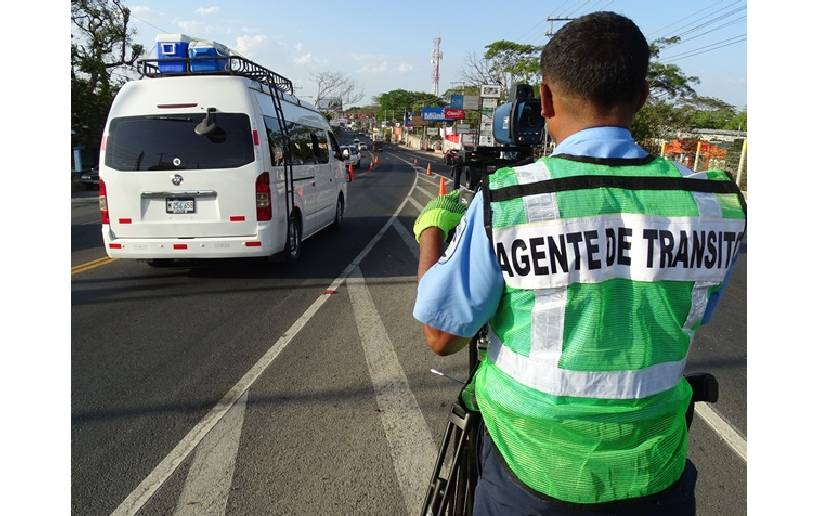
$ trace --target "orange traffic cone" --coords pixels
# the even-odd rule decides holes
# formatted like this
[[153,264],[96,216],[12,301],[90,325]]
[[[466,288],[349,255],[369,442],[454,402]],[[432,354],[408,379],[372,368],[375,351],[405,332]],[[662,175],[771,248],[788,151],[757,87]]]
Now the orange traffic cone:
[[428,176],[432,176],[431,164],[429,162],[427,165],[426,171],[426,175]]
[[348,164],[347,170],[348,174],[348,181],[352,181],[355,179],[354,174],[353,166],[352,164]]
[[446,187],[446,181],[444,176],[441,176],[440,182],[439,185],[439,196],[444,196],[447,194]]

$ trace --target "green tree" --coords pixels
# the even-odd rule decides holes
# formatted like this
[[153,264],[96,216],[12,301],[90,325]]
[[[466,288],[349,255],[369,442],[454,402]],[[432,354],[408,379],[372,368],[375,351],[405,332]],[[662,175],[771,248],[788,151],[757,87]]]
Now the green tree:
[[447,104],[443,99],[429,93],[412,91],[401,89],[396,89],[381,94],[375,98],[376,102],[379,107],[379,111],[393,113],[396,120],[401,120],[405,111],[418,111],[423,107],[442,107]]
[[108,112],[115,95],[125,79],[112,77],[115,70],[133,67],[144,49],[141,45],[132,43],[136,31],[129,28],[131,10],[122,4],[122,0],[71,0],[72,33],[71,38],[71,95],[72,103],[71,122],[76,142],[90,149],[96,148],[101,138]]
[[744,109],[737,113],[725,124],[724,129],[747,131],[747,113],[746,109]]
[[692,86],[699,83],[699,77],[685,75],[678,65],[662,63],[658,61],[661,52],[664,48],[678,43],[681,39],[677,36],[668,38],[660,38],[649,44],[650,52],[650,60],[647,76],[647,80],[650,90],[650,94],[645,105],[636,115],[631,126],[631,132],[638,141],[653,138],[664,137],[680,129],[690,126],[690,122],[685,118],[685,113],[677,108],[676,102],[695,97],[696,93]]

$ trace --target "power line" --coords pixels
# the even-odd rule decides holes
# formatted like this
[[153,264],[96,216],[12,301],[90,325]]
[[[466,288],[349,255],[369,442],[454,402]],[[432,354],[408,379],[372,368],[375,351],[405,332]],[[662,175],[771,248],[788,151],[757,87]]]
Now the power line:
[[520,35],[519,38],[518,38],[513,41],[517,42],[525,36],[534,31],[537,26],[546,21],[543,19],[541,19],[529,29]]
[[557,16],[556,17],[560,16],[562,11],[567,4],[568,4],[570,0],[566,0],[552,13],[554,14],[549,17]]
[[742,39],[728,43],[712,48],[703,51],[688,55],[683,56],[672,60],[667,63],[680,60],[700,55],[723,48],[729,46],[744,42],[748,38],[744,37]]
[[137,20],[142,22],[156,29],[161,31],[163,33],[169,33],[172,31],[168,31],[153,24],[136,16],[132,13],[131,16],[132,17]]
[[585,0],[585,1],[567,14],[566,17],[570,17],[575,13],[581,9],[588,4],[591,0]]
[[725,13],[717,17],[697,25],[692,28],[678,34],[675,34],[676,37],[680,37],[700,29],[704,28],[717,22],[721,21],[734,15],[738,12],[744,10],[747,6],[741,6]]
[[[718,6],[727,0],[722,0],[720,1],[706,6],[688,15],[674,21],[651,32],[651,37],[658,34],[665,32],[665,29],[668,29],[673,26],[684,22],[693,18],[698,14],[710,9]],[[677,29],[677,31],[695,21],[698,21],[725,9],[729,8],[738,3],[742,0],[735,0],[735,1],[708,14],[695,20],[688,22]]]
[[743,16],[741,17],[721,25],[702,33],[680,41],[672,46],[667,49],[669,49],[685,43],[721,29],[737,23],[747,18],[747,16]]
[[738,38],[746,38],[746,33],[745,33],[730,37],[726,39],[718,41],[702,47],[699,47],[676,54],[663,59],[669,61],[675,60],[677,58],[684,58],[687,54],[691,54],[694,52],[699,51],[713,47],[720,44],[725,43]]
[[[711,12],[701,17],[684,24],[677,28],[672,30],[672,34],[677,36],[681,35],[680,31],[684,29],[694,23],[703,21],[709,17],[716,15],[718,13],[727,10],[735,4],[731,4],[724,7]],[[741,6],[728,13],[727,13],[721,17],[729,16],[733,14],[738,10],[745,8],[747,6]],[[708,22],[702,22],[705,23],[713,23],[714,19]],[[734,3],[739,3],[740,0]]]

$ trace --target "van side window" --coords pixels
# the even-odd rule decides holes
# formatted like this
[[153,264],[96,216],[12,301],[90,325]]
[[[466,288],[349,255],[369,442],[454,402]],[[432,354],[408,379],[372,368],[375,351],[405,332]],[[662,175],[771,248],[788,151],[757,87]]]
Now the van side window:
[[264,116],[264,120],[266,128],[267,138],[269,145],[271,164],[274,166],[279,166],[283,165],[283,139],[276,119],[268,116]]
[[289,123],[289,134],[292,145],[291,150],[293,165],[308,165],[317,163],[316,157],[312,147],[312,142],[310,136],[310,128],[301,124],[293,123]]
[[323,130],[316,130],[314,136],[316,142],[317,140],[317,145],[316,154],[319,164],[325,164],[329,162],[329,144],[327,138],[326,132]]

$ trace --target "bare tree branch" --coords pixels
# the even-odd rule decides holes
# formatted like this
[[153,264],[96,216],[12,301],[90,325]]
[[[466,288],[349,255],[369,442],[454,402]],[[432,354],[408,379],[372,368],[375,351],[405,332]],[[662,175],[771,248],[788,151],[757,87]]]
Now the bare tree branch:
[[363,90],[359,88],[353,80],[345,74],[341,72],[330,72],[329,71],[311,74],[311,78],[315,81],[316,89],[315,105],[318,106],[320,99],[329,98],[340,98],[343,105],[356,103],[363,99],[364,95]]

